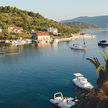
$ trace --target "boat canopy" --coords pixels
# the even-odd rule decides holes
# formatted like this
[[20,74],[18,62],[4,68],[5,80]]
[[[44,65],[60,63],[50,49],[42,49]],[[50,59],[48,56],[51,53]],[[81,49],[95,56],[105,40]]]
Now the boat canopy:
[[54,99],[60,98],[63,99],[63,95],[62,92],[59,92],[54,94]]
[[79,77],[83,77],[83,75],[79,73],[74,73],[74,76]]
[[78,77],[79,80],[86,80],[87,82],[87,79],[86,78],[81,76],[82,77]]
[[98,42],[104,43],[108,41],[105,40],[103,40],[101,41]]
[[87,79],[85,77],[81,76],[82,77],[78,77],[78,79]]

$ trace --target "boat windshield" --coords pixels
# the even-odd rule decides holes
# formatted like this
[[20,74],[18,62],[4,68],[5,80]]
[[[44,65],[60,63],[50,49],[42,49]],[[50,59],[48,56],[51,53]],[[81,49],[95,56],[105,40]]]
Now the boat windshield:
[[101,40],[103,41],[99,41],[103,43],[108,42],[105,40]]
[[83,75],[79,73],[78,73],[73,74],[77,77],[83,77]]
[[59,93],[55,93],[54,95],[54,99],[57,99],[62,100],[63,99],[63,95],[60,91]]
[[87,79],[83,77],[78,77],[78,80],[82,81],[86,81],[87,83]]

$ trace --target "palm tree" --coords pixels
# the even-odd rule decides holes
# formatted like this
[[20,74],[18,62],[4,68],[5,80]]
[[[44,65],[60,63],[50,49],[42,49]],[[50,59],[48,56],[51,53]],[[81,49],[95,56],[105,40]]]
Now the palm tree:
[[97,81],[97,86],[98,88],[103,86],[103,83],[106,81],[108,81],[108,55],[103,49],[103,53],[101,53],[102,56],[104,60],[105,66],[101,65],[97,57],[93,58],[94,59],[88,58],[86,59],[88,60],[92,63],[93,63],[97,70],[96,73],[97,75],[99,72],[99,77]]

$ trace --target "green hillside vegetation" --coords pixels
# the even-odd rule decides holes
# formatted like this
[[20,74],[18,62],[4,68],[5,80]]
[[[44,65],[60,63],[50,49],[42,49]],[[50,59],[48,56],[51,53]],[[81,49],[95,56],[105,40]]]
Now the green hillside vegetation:
[[50,27],[56,27],[58,29],[59,33],[64,34],[76,33],[79,32],[79,29],[77,29],[73,27],[71,27],[61,23],[59,23],[53,20],[49,20],[48,18],[44,18],[43,16],[38,13],[31,12],[29,11],[21,10],[15,7],[5,6],[6,7],[1,6],[0,9],[0,28],[5,29],[5,31],[8,27],[8,25],[12,25],[20,27],[23,27],[25,32],[30,32],[32,29],[37,32],[43,31],[47,31],[47,28]]
[[92,24],[91,24],[84,22],[69,22],[71,23],[67,22],[69,23],[64,23],[71,27],[73,27],[81,29],[89,29],[96,28],[100,28],[102,27]]

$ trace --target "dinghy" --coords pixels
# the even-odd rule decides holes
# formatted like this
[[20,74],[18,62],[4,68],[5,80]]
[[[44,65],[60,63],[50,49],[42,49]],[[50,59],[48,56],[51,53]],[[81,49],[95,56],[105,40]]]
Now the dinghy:
[[60,92],[54,94],[54,99],[50,99],[49,101],[54,105],[57,107],[62,108],[71,108],[71,107],[76,105],[78,101],[78,99],[69,97],[63,97],[63,94]]
[[75,78],[73,79],[73,83],[78,87],[82,89],[88,90],[93,89],[93,87],[82,74],[78,73],[76,73],[74,74]]

